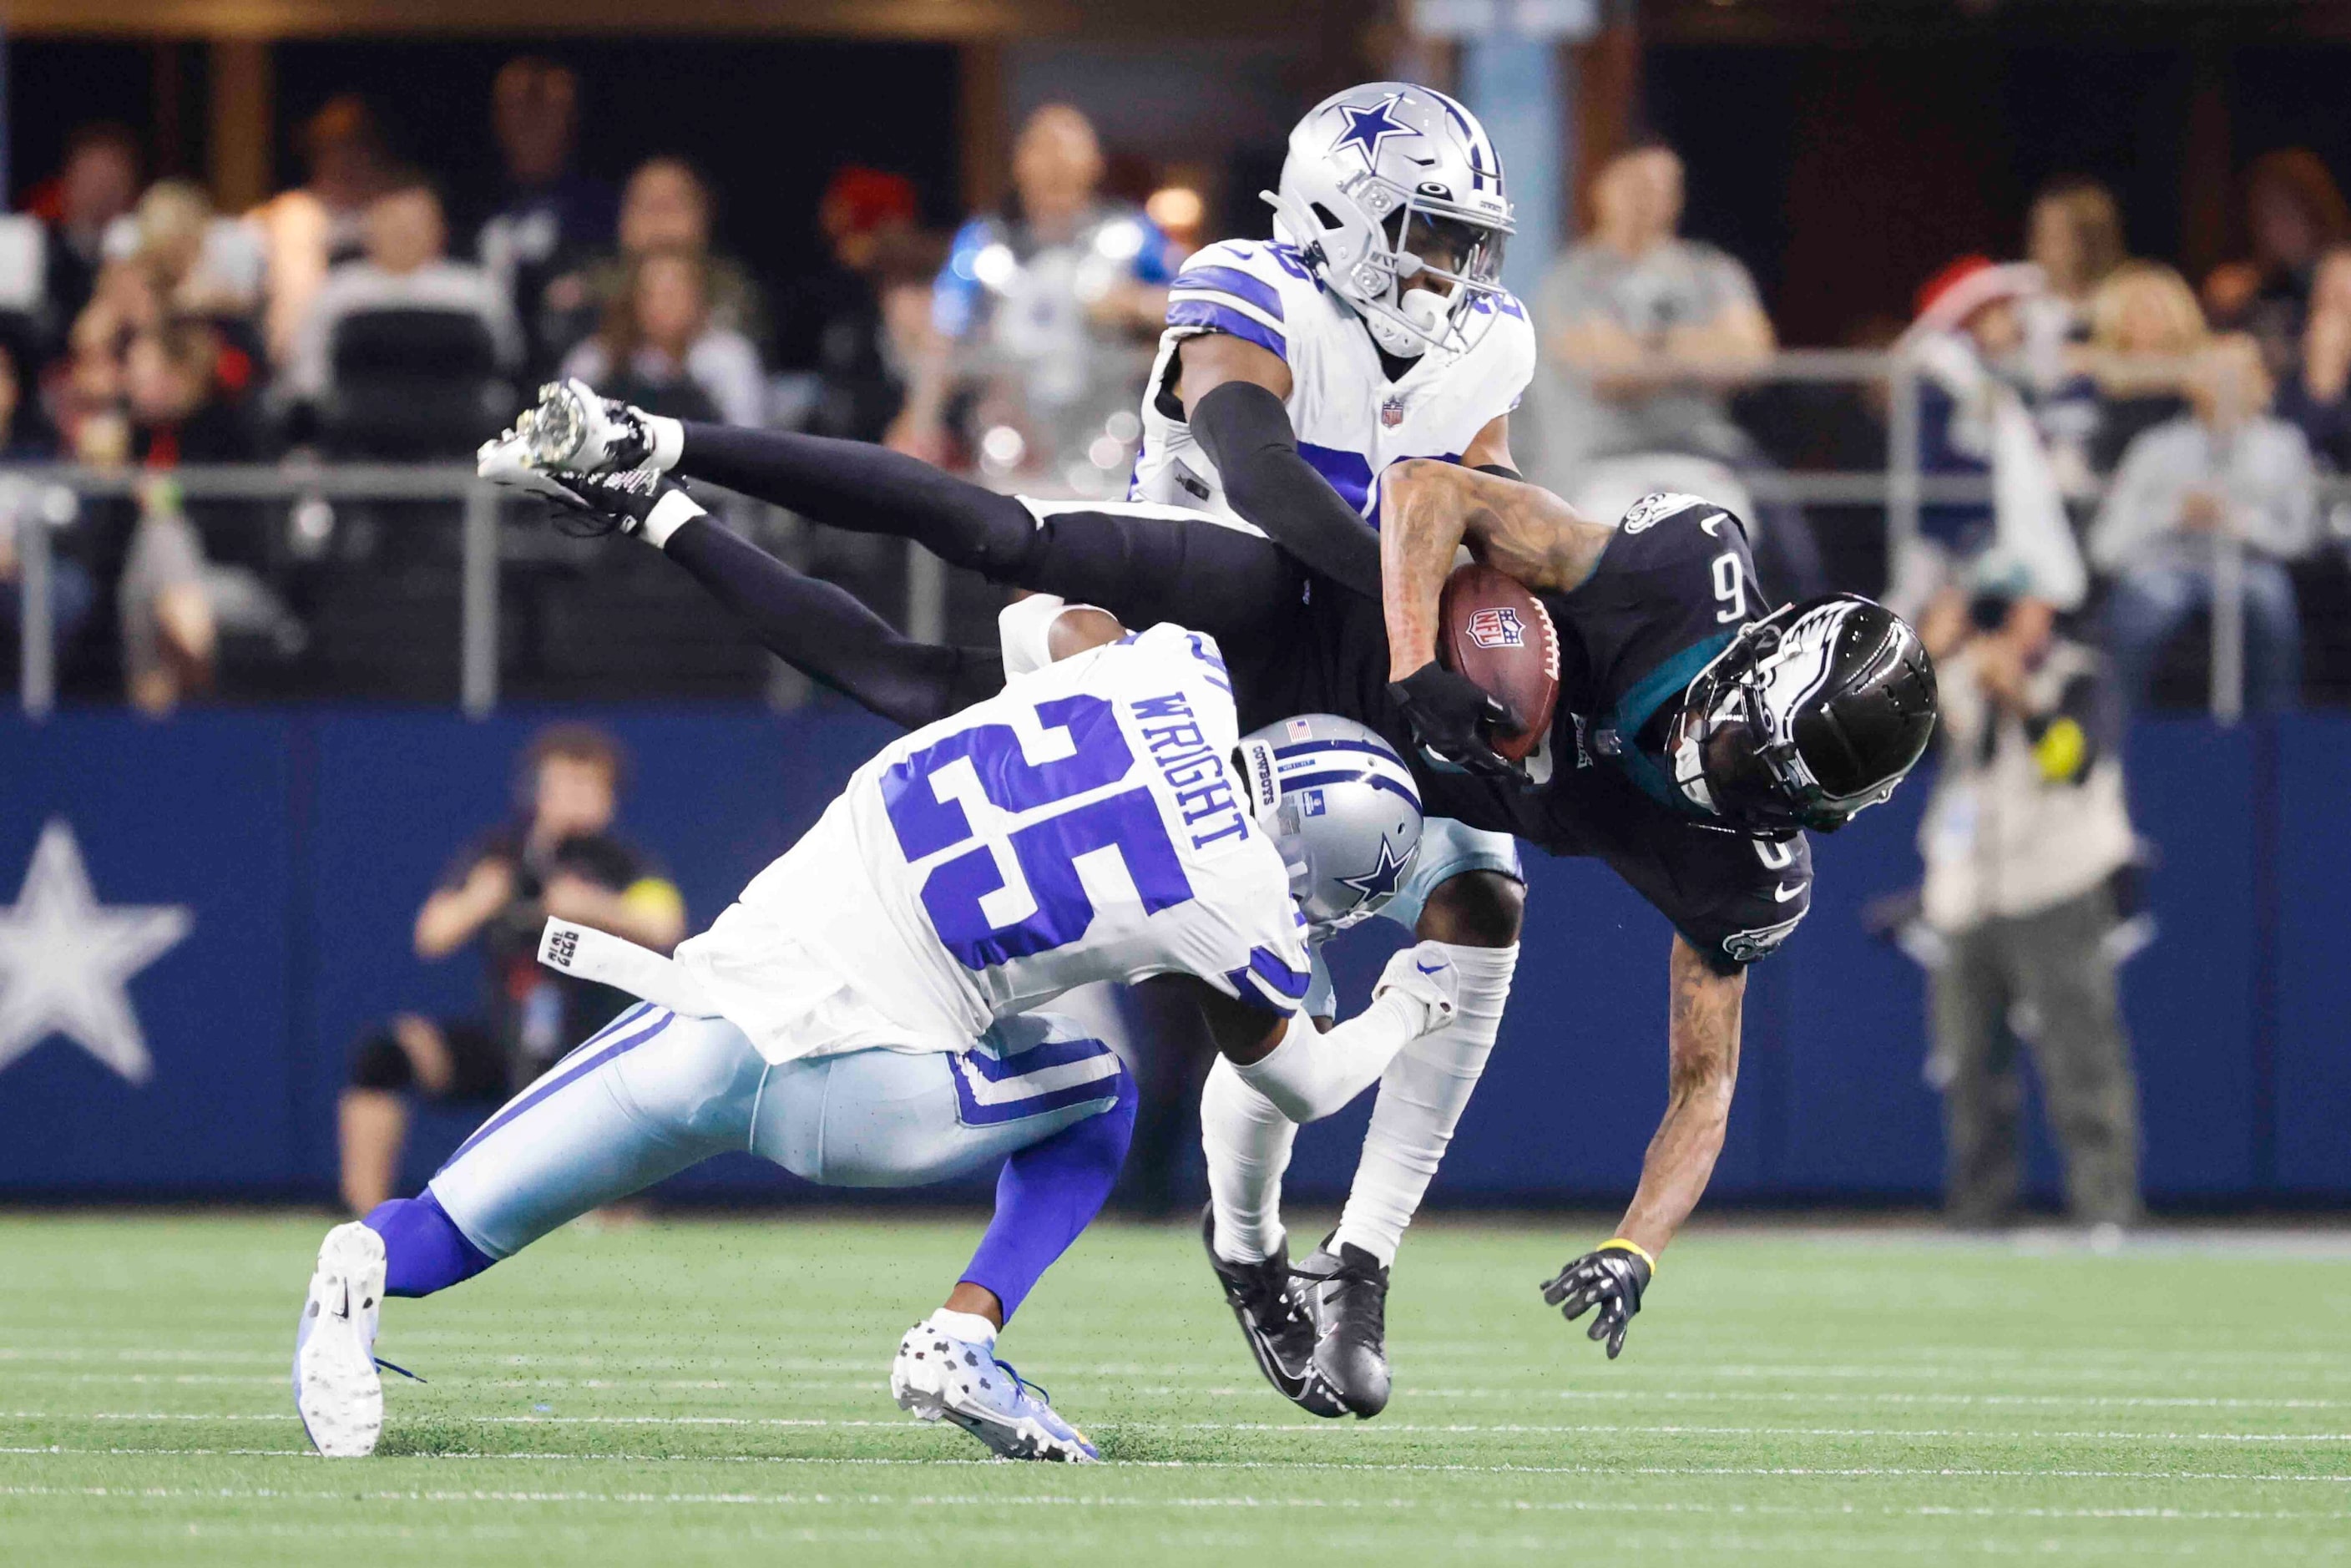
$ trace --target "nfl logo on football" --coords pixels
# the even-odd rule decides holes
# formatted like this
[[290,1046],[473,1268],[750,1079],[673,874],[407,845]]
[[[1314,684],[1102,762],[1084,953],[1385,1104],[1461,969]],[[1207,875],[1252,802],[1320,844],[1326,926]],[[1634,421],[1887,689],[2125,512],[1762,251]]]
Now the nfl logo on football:
[[1518,647],[1524,645],[1524,629],[1516,608],[1505,606],[1479,609],[1472,615],[1467,627],[1471,641],[1480,648]]

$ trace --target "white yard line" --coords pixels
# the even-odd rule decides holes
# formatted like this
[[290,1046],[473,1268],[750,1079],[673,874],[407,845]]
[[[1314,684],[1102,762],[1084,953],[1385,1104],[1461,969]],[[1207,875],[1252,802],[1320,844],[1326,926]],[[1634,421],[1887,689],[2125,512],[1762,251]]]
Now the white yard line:
[[[2100,1479],[2247,1483],[2316,1483],[2351,1486],[2351,1474],[2254,1473],[2162,1470],[2006,1469],[1949,1467],[1798,1467],[1545,1465],[1371,1461],[1203,1459],[1114,1461],[1129,1469],[1404,1473],[1570,1475],[1603,1478],[1695,1476],[1798,1479]],[[941,1463],[996,1463],[988,1460],[745,1455],[680,1455],[555,1452],[488,1453],[465,1451],[379,1457],[378,1463],[402,1458],[434,1462],[571,1461],[643,1463],[706,1463],[799,1466],[919,1466]],[[42,1447],[0,1447],[0,1456],[220,1457],[312,1458],[309,1449],[78,1448],[53,1445]]]
[[1807,1518],[1850,1517],[2185,1521],[2334,1521],[2351,1519],[2351,1512],[2334,1511],[2201,1510],[2136,1507],[2082,1508],[1920,1506],[1876,1508],[1531,1499],[1444,1500],[1230,1496],[925,1495],[721,1492],[633,1492],[399,1489],[371,1490],[109,1486],[0,1486],[0,1496],[144,1500],[262,1500],[661,1506],[759,1506],[805,1508],[1125,1508],[1204,1510],[1311,1509],[1343,1511],[1552,1512]]
[[[1656,1389],[1423,1388],[1405,1385],[1397,1389],[1398,1397],[1538,1399],[1562,1402],[1939,1406],[1968,1407],[2064,1407],[2351,1410],[2351,1399],[2229,1396],[1801,1391],[1743,1389]],[[799,1377],[719,1379],[662,1379],[480,1377],[447,1373],[440,1381],[478,1389],[761,1391],[834,1387],[854,1391],[882,1388],[880,1378],[820,1384]],[[232,1375],[55,1372],[10,1369],[5,1380],[12,1385],[30,1382],[192,1385],[284,1386],[284,1374]],[[1061,1368],[1061,1375],[1116,1376],[1132,1368]],[[1135,1392],[1164,1394],[1179,1392],[1178,1385],[1163,1385]],[[1231,1393],[1183,1385],[1185,1393]],[[772,1367],[786,1369],[794,1363],[778,1360]]]
[[[2351,1433],[2228,1433],[2115,1430],[1980,1429],[1656,1425],[1594,1423],[1420,1424],[1395,1421],[1338,1428],[1329,1422],[1285,1423],[1097,1419],[1087,1425],[1107,1430],[1185,1431],[1249,1433],[1344,1432],[1354,1438],[1384,1433],[1458,1435],[1465,1434],[1667,1436],[1752,1437],[1991,1439],[1997,1440],[2334,1444],[2351,1442]],[[468,1414],[444,1410],[435,1413],[437,1421],[477,1425],[757,1428],[876,1428],[915,1431],[926,1428],[910,1420],[652,1415]],[[296,1422],[299,1417],[289,1412],[238,1413],[165,1412],[71,1412],[16,1410],[0,1412],[0,1419],[26,1421],[161,1422]]]

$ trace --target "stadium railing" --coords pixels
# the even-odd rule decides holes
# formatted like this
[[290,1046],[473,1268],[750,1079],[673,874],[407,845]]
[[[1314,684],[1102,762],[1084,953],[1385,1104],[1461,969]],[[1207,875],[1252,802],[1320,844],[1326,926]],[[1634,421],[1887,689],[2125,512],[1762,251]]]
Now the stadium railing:
[[[282,464],[181,467],[168,476],[190,500],[426,502],[451,506],[461,519],[460,705],[469,716],[487,714],[500,698],[498,603],[503,564],[516,555],[500,525],[507,500],[461,465],[329,464],[290,460]],[[1900,355],[1853,350],[1785,350],[1739,375],[1732,386],[1743,391],[1777,384],[1880,385],[1887,392],[1884,466],[1839,470],[1741,470],[1739,480],[1757,501],[1882,509],[1889,560],[1918,538],[1922,508],[1930,503],[1983,504],[1993,498],[1984,477],[1928,475],[1921,467],[1917,373]],[[52,711],[57,693],[56,650],[50,616],[51,527],[73,517],[83,499],[131,497],[158,476],[148,470],[15,464],[0,468],[0,528],[14,526],[19,563],[19,705],[36,718]],[[1064,438],[1068,451],[1024,452],[1019,463],[996,461],[990,453],[993,429],[972,432],[981,480],[1054,499],[1116,493],[1114,472],[1131,460],[1135,434],[1114,415],[1100,429],[1088,424]],[[2242,546],[2222,536],[2211,631],[2210,711],[2225,723],[2241,712],[2243,682]],[[937,559],[911,545],[905,552],[904,627],[912,637],[935,642],[948,632],[949,573]],[[2335,547],[2351,540],[2351,476],[2322,482],[2323,537]],[[1123,448],[1113,463],[1106,442]]]

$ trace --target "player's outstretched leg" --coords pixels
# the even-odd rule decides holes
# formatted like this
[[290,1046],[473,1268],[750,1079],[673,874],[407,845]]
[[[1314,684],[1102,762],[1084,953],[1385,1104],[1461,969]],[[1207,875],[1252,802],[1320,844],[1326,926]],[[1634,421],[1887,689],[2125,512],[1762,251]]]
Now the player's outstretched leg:
[[[891,1371],[891,1386],[897,1404],[921,1420],[949,1420],[1002,1458],[1092,1463],[1100,1453],[1085,1434],[1052,1407],[1050,1397],[996,1355],[997,1334],[1035,1284],[1098,1213],[1114,1184],[1132,1137],[1138,1096],[1132,1078],[1122,1067],[1111,1081],[1115,1097],[1105,1109],[1013,1152],[998,1178],[996,1213],[971,1262],[943,1306],[903,1336]],[[1050,1071],[1057,1063],[1040,1059],[1103,1049],[1096,1040],[1051,1039],[1077,1031],[1033,1016],[998,1026],[1011,1050],[1000,1060],[1009,1068],[1029,1061],[1030,1071]]]
[[950,1420],[1001,1457],[1084,1461],[1099,1457],[1090,1440],[997,1356],[998,1333],[1040,1278],[1096,1215],[1116,1178],[1133,1133],[1137,1091],[1115,1052],[1070,1020],[1043,1014],[1003,1019],[967,1053],[916,1053],[881,1049],[802,1058],[773,1068],[758,1106],[751,1148],[811,1182],[843,1186],[914,1186],[950,1179],[1002,1160],[995,1214],[975,1255],[940,1309],[902,1336],[893,1360],[890,1386],[898,1405],[924,1420]]
[[684,1019],[641,1003],[568,1056],[477,1129],[417,1198],[392,1200],[329,1233],[322,1246],[298,1329],[293,1376],[297,1406],[315,1448],[329,1457],[362,1457],[374,1449],[383,1419],[374,1347],[383,1297],[428,1295],[464,1281],[576,1216],[644,1187],[710,1155],[746,1145],[765,1064],[737,1030],[721,1020]]
[[321,1246],[298,1327],[292,1375],[297,1408],[311,1445],[326,1458],[362,1458],[373,1452],[382,1426],[382,1392],[373,1352],[385,1276],[386,1254],[381,1237],[363,1224],[352,1221],[332,1228]]

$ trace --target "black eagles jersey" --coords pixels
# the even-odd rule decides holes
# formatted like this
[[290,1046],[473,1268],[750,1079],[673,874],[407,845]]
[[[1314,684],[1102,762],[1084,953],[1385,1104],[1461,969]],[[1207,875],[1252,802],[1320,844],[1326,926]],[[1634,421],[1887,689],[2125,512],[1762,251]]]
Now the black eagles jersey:
[[1412,761],[1428,814],[1515,835],[1552,854],[1603,858],[1722,970],[1766,955],[1792,931],[1808,907],[1812,862],[1802,837],[1775,843],[1729,832],[1678,793],[1662,760],[1662,728],[1688,683],[1747,623],[1763,615],[1743,527],[1722,508],[1685,496],[1658,495],[1632,507],[1582,587],[1547,600],[1562,640],[1562,691],[1548,751],[1552,772],[1541,785],[1437,770],[1417,756],[1408,724],[1389,696],[1387,641],[1380,603],[1316,575],[1262,537],[1160,507],[1143,514],[1057,510],[1046,516],[1037,536],[1047,559],[1019,581],[1108,608],[1134,624],[1165,620],[1214,632],[1228,661],[1243,733],[1297,714],[1331,712],[1373,726]]
[[1550,853],[1603,858],[1719,969],[1748,963],[1771,952],[1792,932],[1809,906],[1812,874],[1810,850],[1802,836],[1774,842],[1729,832],[1680,794],[1663,758],[1664,730],[1685,688],[1745,624],[1764,615],[1743,526],[1721,507],[1688,496],[1654,495],[1629,509],[1586,582],[1572,592],[1545,596],[1561,642],[1561,693],[1549,747],[1550,778],[1539,787],[1418,769],[1429,812],[1515,833]]

